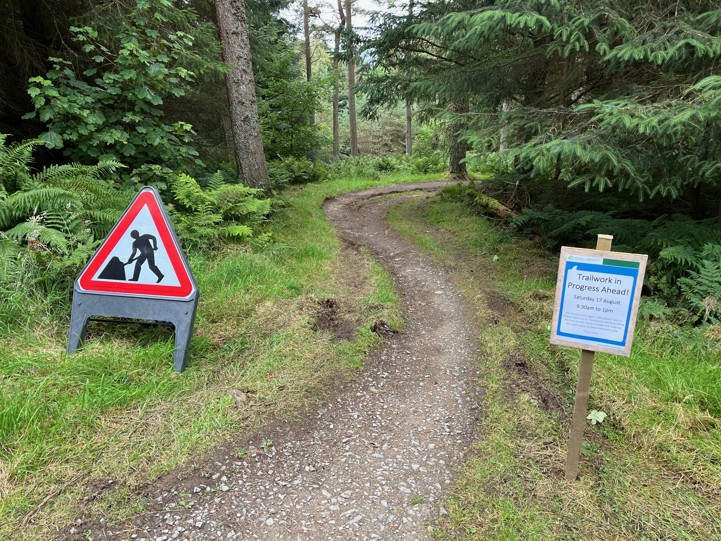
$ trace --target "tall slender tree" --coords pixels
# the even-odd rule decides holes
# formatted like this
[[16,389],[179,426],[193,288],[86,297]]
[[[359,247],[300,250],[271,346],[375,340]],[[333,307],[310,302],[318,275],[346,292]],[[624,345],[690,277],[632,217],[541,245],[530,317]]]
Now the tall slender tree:
[[[406,95],[405,100],[405,118],[406,122],[405,129],[405,150],[408,157],[412,156],[413,148],[412,116],[412,100],[410,96]],[[413,0],[409,0],[407,18],[408,16],[408,24],[412,24],[413,20],[414,10],[415,5]]]
[[341,0],[337,0],[339,23],[335,28],[334,33],[334,51],[332,64],[333,76],[333,96],[332,100],[333,104],[332,122],[333,142],[333,156],[337,159],[340,155],[340,138],[339,115],[339,104],[340,76],[339,67],[340,43],[342,34],[346,21],[344,8]]
[[405,101],[405,152],[408,157],[412,156],[413,150],[413,142],[412,119],[412,103],[411,99],[407,97]]
[[[312,76],[312,51],[311,42],[310,19],[313,14],[313,10],[309,5],[307,0],[303,0],[303,18],[304,40],[305,69],[306,71],[306,82],[310,83]],[[311,109],[309,116],[309,122],[311,126],[315,126],[315,110]]]
[[352,17],[352,0],[345,0],[345,23],[347,39],[346,44],[347,49],[348,89],[349,122],[350,134],[350,148],[352,157],[359,154],[358,146],[357,125],[356,100],[355,92],[356,78],[356,70],[355,59],[356,55],[355,46],[355,37],[353,32]]
[[216,0],[217,21],[223,48],[223,58],[231,67],[226,79],[230,108],[234,150],[240,175],[249,186],[269,190],[269,178],[266,166],[261,136],[246,12],[244,0]]
[[452,178],[463,179],[467,179],[467,169],[465,160],[468,149],[468,145],[463,138],[464,132],[467,128],[465,118],[469,112],[469,98],[461,96],[453,100],[451,104],[451,111],[453,115],[453,120],[450,126],[449,172]]

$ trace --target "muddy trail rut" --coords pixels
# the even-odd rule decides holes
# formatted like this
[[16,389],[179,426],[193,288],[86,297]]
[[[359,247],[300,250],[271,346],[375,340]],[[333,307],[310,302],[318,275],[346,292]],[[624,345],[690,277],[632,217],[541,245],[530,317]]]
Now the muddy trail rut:
[[478,358],[477,333],[464,313],[463,298],[453,287],[448,274],[410,243],[389,229],[384,217],[396,198],[383,197],[396,192],[439,189],[444,182],[381,187],[345,195],[327,201],[323,209],[350,251],[364,245],[393,276],[404,308],[405,327],[401,333],[389,334],[384,345],[367,359],[367,369],[332,399],[301,420],[275,432],[262,451],[245,456],[219,455],[205,466],[206,477],[188,477],[150,492],[150,507],[132,523],[114,527],[97,524],[90,530],[75,531],[97,540],[122,539],[165,541],[172,539],[199,540],[350,540],[354,539],[429,540],[432,521],[444,513],[443,500],[479,426],[479,388],[476,369]]

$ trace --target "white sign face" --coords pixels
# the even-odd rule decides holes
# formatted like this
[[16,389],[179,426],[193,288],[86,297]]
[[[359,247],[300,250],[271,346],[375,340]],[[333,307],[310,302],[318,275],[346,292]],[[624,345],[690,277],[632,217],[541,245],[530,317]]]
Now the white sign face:
[[80,291],[90,293],[173,299],[187,299],[192,297],[197,289],[158,193],[150,187],[145,187],[136,196],[78,278],[77,286]]
[[647,259],[646,255],[562,247],[550,343],[584,349],[628,356],[630,352]]
[[[93,280],[123,280],[136,282],[140,284],[161,284],[165,286],[179,286],[180,283],[168,256],[168,252],[147,206],[142,208],[127,228],[127,232],[107,255],[101,265],[93,276]],[[114,277],[108,271],[108,266],[116,257],[123,265],[126,277]]]

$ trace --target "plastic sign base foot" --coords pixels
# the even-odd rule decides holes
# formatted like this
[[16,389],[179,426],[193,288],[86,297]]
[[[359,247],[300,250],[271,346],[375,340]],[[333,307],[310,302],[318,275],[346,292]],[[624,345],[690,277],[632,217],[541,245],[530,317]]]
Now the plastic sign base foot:
[[81,346],[86,334],[88,320],[94,316],[99,316],[158,321],[171,323],[174,327],[175,335],[174,368],[178,372],[182,372],[186,365],[187,356],[193,329],[198,300],[197,294],[187,299],[175,299],[149,298],[79,292],[77,286],[74,290],[68,349],[68,353],[72,354]]

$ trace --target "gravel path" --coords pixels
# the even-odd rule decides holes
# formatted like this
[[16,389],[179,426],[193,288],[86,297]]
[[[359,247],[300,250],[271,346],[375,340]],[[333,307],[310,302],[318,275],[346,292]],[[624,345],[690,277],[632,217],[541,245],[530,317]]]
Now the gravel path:
[[346,386],[334,401],[324,405],[308,419],[273,439],[273,448],[239,459],[230,455],[216,462],[208,484],[188,485],[180,497],[178,491],[158,494],[152,510],[124,531],[93,531],[94,539],[195,540],[338,540],[371,539],[402,540],[429,539],[429,524],[444,511],[441,503],[478,425],[478,389],[474,367],[478,357],[476,335],[464,315],[461,295],[454,290],[445,272],[399,236],[389,230],[383,218],[391,201],[369,199],[390,192],[417,189],[438,189],[440,182],[373,189],[328,200],[325,206],[326,215],[349,245],[365,245],[397,281],[406,320],[406,330],[387,339],[385,346],[368,361],[369,368],[354,382]]

